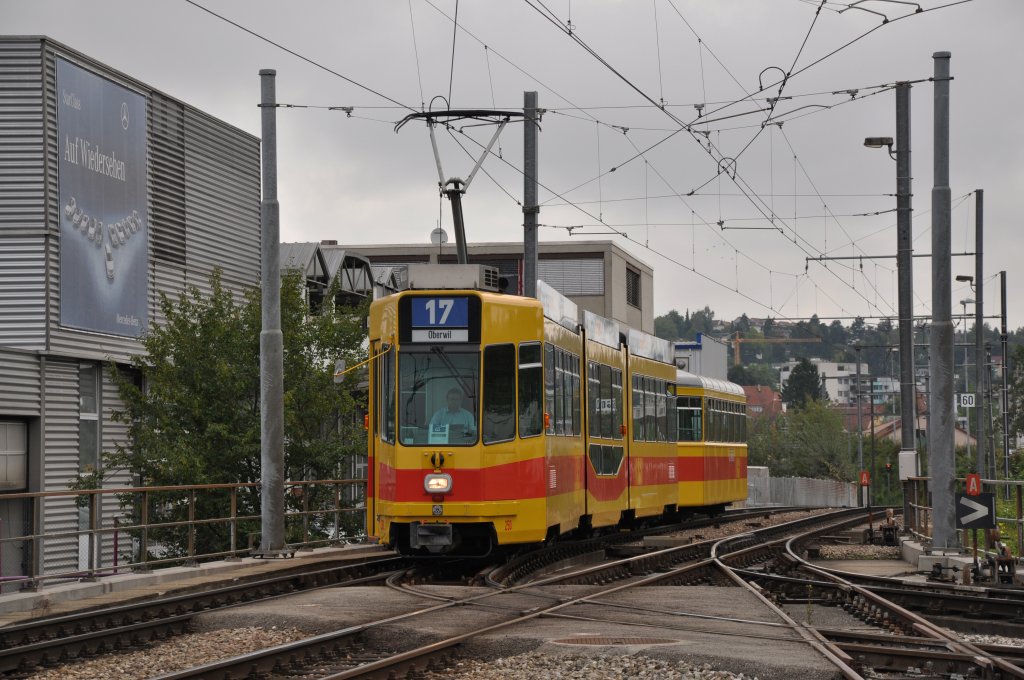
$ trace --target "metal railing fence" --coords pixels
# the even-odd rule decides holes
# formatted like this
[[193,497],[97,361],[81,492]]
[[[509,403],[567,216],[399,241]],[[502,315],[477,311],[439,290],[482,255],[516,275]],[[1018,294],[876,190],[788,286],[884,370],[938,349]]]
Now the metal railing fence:
[[[8,557],[0,562],[0,585],[3,591],[40,588],[44,584],[72,580],[93,580],[100,576],[128,572],[142,572],[167,565],[194,566],[203,561],[239,559],[255,550],[260,534],[260,483],[108,488],[5,494],[2,500],[28,502],[31,521],[25,523],[27,534],[0,536],[0,554]],[[335,479],[285,482],[285,530],[289,548],[299,551],[365,537],[365,479]],[[20,559],[12,569],[10,555],[20,551]]]

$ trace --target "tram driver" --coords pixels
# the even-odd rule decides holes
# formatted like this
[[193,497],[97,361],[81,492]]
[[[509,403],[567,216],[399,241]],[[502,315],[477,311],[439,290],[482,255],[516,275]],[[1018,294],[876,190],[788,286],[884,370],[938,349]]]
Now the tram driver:
[[475,438],[476,434],[475,418],[471,412],[462,407],[464,396],[462,390],[457,387],[453,387],[446,393],[446,405],[435,412],[429,423],[431,429],[437,426],[448,426],[449,433],[454,433],[456,429],[461,430],[467,438]]

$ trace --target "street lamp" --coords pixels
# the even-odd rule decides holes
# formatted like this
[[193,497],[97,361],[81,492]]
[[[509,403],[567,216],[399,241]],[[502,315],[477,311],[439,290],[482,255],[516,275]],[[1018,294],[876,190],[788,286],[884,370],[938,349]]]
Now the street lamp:
[[892,149],[894,141],[892,137],[869,137],[864,139],[864,146],[868,148],[882,148],[883,146],[887,147],[890,157],[896,160],[897,157],[893,154],[893,149]]
[[[901,480],[916,476],[920,473],[916,447],[916,399],[915,356],[913,338],[913,273],[912,250],[912,180],[911,163],[910,82],[903,81],[896,84],[896,137],[869,137],[864,139],[864,146],[871,148],[886,148],[890,157],[896,161],[897,188],[897,270],[900,360],[900,378],[901,448],[899,456],[899,476]],[[911,510],[905,497],[904,518],[911,517]]]

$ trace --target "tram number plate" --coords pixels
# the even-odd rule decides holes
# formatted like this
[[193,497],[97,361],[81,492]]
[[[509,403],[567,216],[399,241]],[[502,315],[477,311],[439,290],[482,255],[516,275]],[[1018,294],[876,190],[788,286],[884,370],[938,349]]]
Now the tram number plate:
[[412,342],[467,342],[469,321],[468,306],[468,297],[416,297],[411,300],[412,332]]

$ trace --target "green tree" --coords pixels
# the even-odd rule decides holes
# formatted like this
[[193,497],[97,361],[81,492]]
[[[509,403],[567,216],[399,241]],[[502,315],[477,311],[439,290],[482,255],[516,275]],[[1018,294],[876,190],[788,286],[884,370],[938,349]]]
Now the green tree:
[[695,312],[690,316],[691,334],[687,336],[687,339],[695,339],[697,333],[706,334],[711,334],[713,330],[715,314],[707,305],[703,309]]
[[728,369],[728,379],[737,384],[746,386],[763,385],[776,389],[778,385],[778,372],[768,364],[741,364]]
[[855,443],[843,428],[841,415],[823,402],[811,399],[802,409],[792,409],[778,419],[774,426],[778,431],[772,440],[776,448],[769,463],[773,476],[795,476],[850,481],[856,478]]
[[1008,386],[1009,408],[1009,431],[1011,439],[1019,433],[1024,432],[1024,344],[1013,349],[1009,366]]
[[[251,288],[240,301],[221,285],[219,272],[210,278],[210,296],[191,286],[175,299],[163,296],[160,304],[165,323],[153,326],[143,340],[144,353],[132,357],[132,371],[111,369],[125,407],[113,417],[128,425],[128,443],[104,455],[104,472],[122,468],[149,486],[255,482],[260,480],[260,353],[261,309],[259,288]],[[334,361],[343,358],[351,365],[365,357],[363,321],[366,308],[337,308],[327,303],[312,317],[304,300],[302,276],[288,274],[281,279],[281,319],[284,355],[285,478],[296,480],[335,477],[346,457],[363,448],[364,434],[356,422],[356,377],[351,374],[341,386],[333,383]],[[199,511],[225,516],[227,495],[203,494]],[[212,525],[199,532],[200,549],[213,546],[228,528]],[[239,498],[238,514],[258,513],[259,503],[257,488]],[[163,507],[171,516],[183,510],[182,503],[164,499]],[[181,548],[177,536],[163,536],[163,545]],[[332,301],[337,290],[330,290],[325,298]]]
[[655,327],[655,335],[663,339],[670,340],[679,340],[682,336],[682,328],[688,321],[681,316],[677,311],[673,309],[663,316],[656,317],[654,321]]
[[782,390],[782,399],[790,408],[802,409],[810,402],[826,399],[826,394],[824,383],[818,372],[817,367],[806,358],[801,358],[796,366],[792,370],[788,379]]

